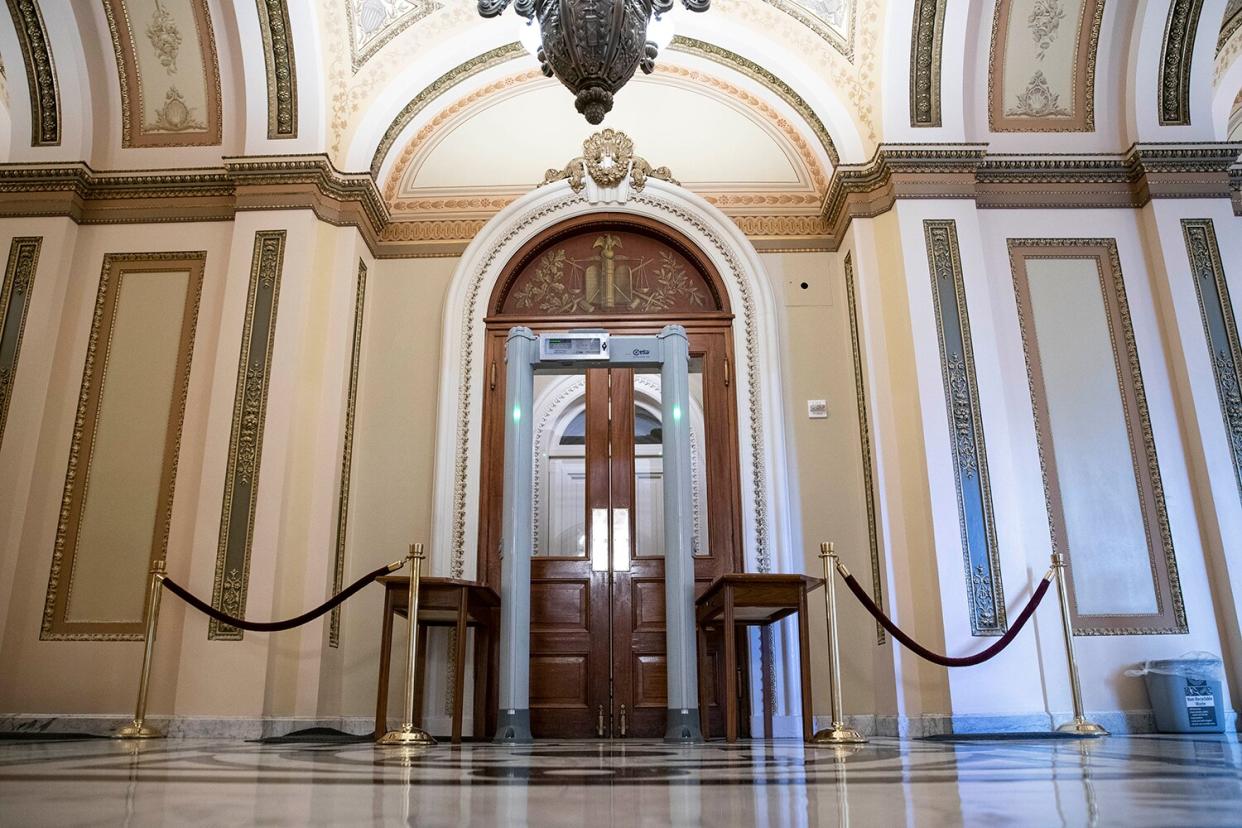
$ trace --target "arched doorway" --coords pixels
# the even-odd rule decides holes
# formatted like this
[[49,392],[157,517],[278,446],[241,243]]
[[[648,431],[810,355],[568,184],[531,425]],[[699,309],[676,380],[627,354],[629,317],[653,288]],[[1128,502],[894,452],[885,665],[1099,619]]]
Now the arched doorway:
[[[531,722],[533,734],[544,737],[659,736],[664,732],[666,714],[660,377],[626,368],[592,368],[573,374],[536,374],[533,411],[535,487],[531,601]],[[703,588],[716,576],[743,568],[736,402],[733,385],[732,314],[720,277],[707,258],[679,232],[653,220],[629,214],[602,213],[578,217],[547,229],[517,251],[502,271],[489,299],[486,321],[478,571],[487,584],[498,585],[504,439],[504,343],[509,329],[520,324],[541,333],[587,327],[631,334],[656,333],[667,324],[684,325],[690,338],[692,469],[696,582]],[[719,728],[718,688],[723,663],[711,646],[711,666],[704,677],[708,714]]]

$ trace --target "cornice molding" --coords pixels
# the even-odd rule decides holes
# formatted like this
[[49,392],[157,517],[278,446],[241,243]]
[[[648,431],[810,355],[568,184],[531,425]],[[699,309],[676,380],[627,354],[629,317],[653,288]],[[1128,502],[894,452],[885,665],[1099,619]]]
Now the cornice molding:
[[358,226],[372,247],[389,221],[387,208],[368,173],[342,173],[323,155],[225,157],[223,166],[174,170],[95,171],[85,163],[54,164],[20,163],[0,165],[0,217],[41,216],[66,216],[81,224],[138,223],[231,220],[238,211],[254,210],[311,209],[320,219],[340,226]]
[[[1242,215],[1242,143],[1137,144],[1120,154],[992,154],[984,144],[882,144],[869,162],[836,167],[821,205],[797,212],[718,204],[761,250],[837,250],[854,218],[872,218],[890,210],[898,199],[973,199],[980,209],[1139,208],[1158,198],[1231,198],[1236,214]],[[373,254],[384,258],[458,255],[492,216],[446,217],[430,212],[416,220],[394,220],[369,172],[346,173],[336,169],[324,154],[226,157],[221,167],[176,170],[95,171],[85,164],[0,164],[0,217],[66,216],[81,224],[230,220],[240,211],[310,209],[322,220],[340,226],[357,226]]]

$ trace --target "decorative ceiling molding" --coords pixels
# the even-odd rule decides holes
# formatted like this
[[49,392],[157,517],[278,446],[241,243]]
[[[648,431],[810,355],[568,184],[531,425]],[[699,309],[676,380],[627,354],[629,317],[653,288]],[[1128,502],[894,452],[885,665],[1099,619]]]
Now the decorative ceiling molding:
[[[988,108],[990,129],[995,132],[1091,132],[1095,130],[1094,107],[1097,55],[1105,0],[997,0],[989,50]],[[1025,24],[1020,31],[1015,22]]]
[[942,126],[940,105],[941,93],[941,70],[943,47],[943,29],[947,0],[915,0],[911,53],[910,113],[911,127],[938,127]]
[[[413,183],[423,162],[435,147],[438,137],[452,132],[481,109],[493,105],[498,98],[520,93],[525,84],[544,81],[541,73],[534,69],[500,78],[475,90],[436,113],[403,147],[382,188],[390,212],[399,220],[433,212],[438,220],[488,217],[528,191],[532,182],[512,187],[442,189],[420,193]],[[727,182],[699,182],[689,187],[707,200],[725,210],[760,212],[799,210],[814,213],[821,204],[830,176],[799,128],[761,98],[718,77],[676,65],[660,65],[651,78],[690,85],[706,94],[715,95],[747,112],[758,113],[755,123],[777,141],[787,155],[795,156],[802,169],[796,170],[801,184],[773,190],[748,188],[739,192]]]
[[[394,207],[409,212],[424,210],[448,210],[455,214],[436,218],[436,227],[454,226],[454,222],[489,215],[512,201],[518,192],[434,197],[424,201],[403,198],[399,206],[395,203],[397,186],[417,149],[427,139],[432,127],[479,95],[478,90],[440,113],[404,146],[386,179],[385,194]],[[839,163],[839,154],[828,130],[809,104],[785,82],[757,64],[727,49],[692,38],[675,36],[670,49],[700,57],[738,72],[772,92],[799,115],[813,133],[834,166]],[[387,128],[372,158],[369,171],[376,179],[401,134],[420,113],[454,86],[481,72],[527,55],[520,44],[512,43],[491,50],[463,63],[442,75],[414,96]],[[796,128],[759,98],[721,79],[702,73],[694,72],[695,77],[752,107],[756,107],[791,140],[811,172],[818,188],[822,193],[824,172]],[[687,76],[694,71],[670,65],[658,67],[657,72]],[[735,194],[720,194],[719,199],[741,208],[744,197]],[[512,86],[515,80],[509,77],[485,86],[493,91]],[[778,195],[764,194],[752,206],[771,204]],[[537,71],[531,70],[516,77],[533,81],[542,77]],[[779,197],[786,208],[793,206],[787,194]]]
[[346,15],[348,24],[352,70],[354,74],[383,47],[412,25],[443,7],[440,3],[433,0],[345,0]]
[[732,69],[760,84],[776,95],[799,114],[819,140],[830,160],[834,166],[840,163],[839,154],[829,131],[810,105],[784,81],[758,64],[722,47],[703,41],[678,35],[673,38],[670,49],[701,57]]
[[256,0],[264,48],[268,109],[268,139],[296,138],[298,133],[297,84],[293,37],[289,24],[289,16],[286,0]]
[[1190,125],[1190,87],[1194,45],[1204,0],[1173,0],[1167,20],[1161,56],[1160,69],[1159,109],[1161,126]]
[[1219,37],[1217,43],[1218,55],[1232,35],[1242,27],[1242,0],[1229,0],[1224,15]]
[[61,127],[58,82],[54,62],[41,13],[36,0],[6,0],[22,53],[29,91],[31,118],[31,147],[58,146],[61,141]]
[[400,134],[426,106],[455,85],[472,76],[505,62],[525,55],[526,51],[519,43],[513,42],[488,51],[460,64],[442,75],[416,94],[397,115],[386,130],[377,147],[370,166],[370,175],[377,181],[384,161]]
[[[179,147],[219,145],[222,139],[220,79],[215,41],[207,0],[104,0],[104,8],[114,47],[120,81],[123,147]],[[140,15],[136,25],[131,19],[131,10]],[[188,37],[190,49],[184,49]]]
[[[988,154],[985,145],[882,145],[868,163],[835,167],[823,209],[817,214],[732,214],[727,204],[721,207],[761,250],[836,250],[853,219],[875,217],[891,209],[898,199],[972,199],[980,209],[1139,208],[1158,198],[1233,198],[1235,214],[1242,215],[1242,143],[1137,144],[1123,154],[1079,155]],[[459,255],[491,217],[394,221],[369,174],[336,171],[324,155],[227,158],[223,167],[172,171],[96,172],[84,164],[0,164],[0,218],[57,215],[85,224],[231,220],[238,211],[308,209],[326,223],[358,227],[373,254],[386,258]]]
[[854,60],[854,45],[857,11],[857,0],[762,0],[768,4],[787,14],[814,32],[850,61]]

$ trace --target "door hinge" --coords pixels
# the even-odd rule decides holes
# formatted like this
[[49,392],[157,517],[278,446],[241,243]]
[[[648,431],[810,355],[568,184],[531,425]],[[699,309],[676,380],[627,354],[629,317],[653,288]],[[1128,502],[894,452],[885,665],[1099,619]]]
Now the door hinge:
[[492,360],[490,367],[489,390],[495,390],[496,386],[497,367],[495,360]]
[[731,369],[730,360],[726,357],[724,360],[724,383],[725,387],[729,387],[731,383]]
[[600,738],[605,738],[605,720],[604,707],[601,703],[598,708],[598,713],[596,735]]
[[626,705],[622,704],[620,707],[620,737],[626,737],[627,733],[627,716]]

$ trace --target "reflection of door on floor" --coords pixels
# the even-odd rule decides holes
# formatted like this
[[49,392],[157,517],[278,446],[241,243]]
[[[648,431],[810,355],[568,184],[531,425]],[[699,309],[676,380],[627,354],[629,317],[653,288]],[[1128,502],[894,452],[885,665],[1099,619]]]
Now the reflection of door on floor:
[[[536,372],[534,392],[534,476],[530,701],[533,733],[539,737],[657,737],[664,734],[666,715],[663,474],[660,375],[619,368],[592,368],[576,374]],[[692,358],[690,420],[693,521],[692,534],[699,590],[720,573],[734,570],[730,482],[734,474],[728,469],[712,484],[711,471],[727,454],[711,448],[715,431],[728,432],[709,426],[709,411],[725,402],[705,395],[704,367],[715,347]],[[722,677],[715,657],[707,681],[712,717],[718,720],[715,689]],[[713,517],[709,508],[713,496],[727,501]],[[713,542],[714,527],[723,540]],[[714,345],[724,337],[710,337]]]

